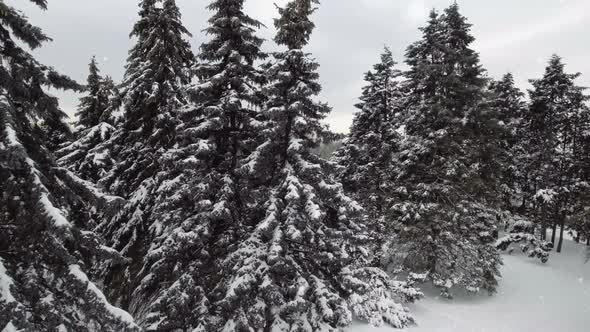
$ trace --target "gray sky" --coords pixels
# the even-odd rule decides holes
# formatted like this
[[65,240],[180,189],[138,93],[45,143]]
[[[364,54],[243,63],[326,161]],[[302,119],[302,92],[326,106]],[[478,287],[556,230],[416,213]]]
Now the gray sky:
[[[431,8],[444,9],[453,0],[322,0],[322,5],[314,18],[317,26],[308,49],[321,64],[320,73],[324,91],[321,98],[334,107],[328,121],[333,129],[340,132],[346,132],[352,121],[355,104],[360,93],[363,74],[377,61],[384,45],[391,47],[398,62],[402,63],[405,48],[420,37],[418,27],[423,25]],[[498,78],[507,71],[513,71],[520,88],[528,88],[527,80],[541,76],[546,62],[554,52],[564,57],[569,72],[582,72],[581,85],[590,86],[590,48],[588,32],[590,27],[590,0],[458,0],[463,12],[473,25],[473,33],[477,40],[473,47],[480,52],[482,63],[492,77]],[[49,0],[49,9],[46,13],[33,6],[30,1],[5,0],[10,4],[24,11],[34,25],[41,27],[55,40],[36,52],[40,61],[81,82],[85,81],[89,59],[94,54],[99,59],[102,72],[119,81],[123,75],[127,52],[131,45],[128,35],[137,17],[139,0]],[[193,34],[191,41],[195,50],[206,37],[202,31],[210,14],[205,8],[210,0],[176,0],[183,14],[183,22]],[[287,0],[246,0],[246,11],[266,25],[259,34],[267,40],[263,49],[270,50],[274,47],[271,39],[274,33],[272,18],[277,15],[273,3],[282,4]],[[56,93],[61,99],[62,108],[71,115],[75,111],[78,96],[70,93]]]

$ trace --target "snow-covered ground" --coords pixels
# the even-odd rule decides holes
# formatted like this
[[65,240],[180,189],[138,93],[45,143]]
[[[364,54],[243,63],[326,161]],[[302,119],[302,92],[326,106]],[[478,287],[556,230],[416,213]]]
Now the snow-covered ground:
[[[552,252],[549,261],[545,264],[515,252],[511,255],[504,254],[504,265],[502,269],[503,279],[500,284],[498,293],[494,296],[480,295],[475,296],[459,295],[450,301],[438,298],[435,292],[426,290],[426,299],[410,306],[418,325],[407,329],[403,332],[553,332],[557,331],[572,332],[590,332],[590,262],[585,262],[588,247],[566,240],[561,254]],[[348,332],[394,332],[399,330],[384,327],[378,328],[357,324],[350,328]]]

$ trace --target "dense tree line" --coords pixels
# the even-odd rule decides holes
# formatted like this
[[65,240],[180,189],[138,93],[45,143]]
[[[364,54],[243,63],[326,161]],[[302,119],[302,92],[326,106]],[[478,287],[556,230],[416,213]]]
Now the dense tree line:
[[[590,132],[588,97],[575,81],[581,74],[567,74],[562,59],[555,55],[551,58],[543,78],[531,80],[529,99],[515,86],[513,76],[509,73],[497,81],[489,78],[478,61],[478,54],[468,46],[475,41],[470,32],[470,25],[460,13],[458,5],[454,4],[441,13],[432,11],[426,26],[422,28],[422,39],[408,47],[406,55],[407,72],[397,72],[387,49],[381,60],[366,76],[360,104],[349,135],[335,157],[341,168],[340,176],[346,190],[354,194],[372,218],[371,226],[383,234],[383,264],[394,264],[402,272],[421,273],[442,291],[443,296],[451,296],[451,288],[464,288],[469,291],[485,290],[495,293],[501,262],[497,249],[507,250],[516,242],[530,256],[546,261],[554,243],[561,252],[564,234],[568,227],[578,241],[588,241],[588,140]],[[498,239],[499,232],[505,230],[510,233]],[[551,238],[547,238],[547,229],[552,229]]]
[[[498,111],[488,103],[487,79],[479,62],[477,53],[468,47],[475,40],[469,33],[470,27],[455,4],[440,14],[432,10],[428,24],[422,29],[422,39],[409,46],[406,53],[406,63],[410,69],[403,73],[403,82],[379,86],[371,82],[368,90],[381,92],[371,97],[371,103],[365,103],[357,115],[351,130],[352,137],[345,146],[348,151],[360,151],[359,155],[344,152],[342,164],[348,170],[342,175],[370,192],[361,194],[366,206],[375,206],[379,229],[388,230],[387,241],[396,236],[388,245],[393,263],[415,273],[428,273],[428,278],[442,289],[443,295],[450,296],[450,289],[457,286],[473,291],[486,290],[494,293],[499,273],[500,257],[494,245],[497,222],[495,215],[495,194],[499,190],[498,173],[502,156],[499,141],[504,129],[499,124]],[[386,53],[374,72],[367,75],[368,80],[383,76],[378,67],[393,68],[393,62]],[[367,187],[365,178],[378,179],[375,185]],[[359,145],[364,139],[369,147],[384,146],[373,150]],[[356,172],[353,165],[362,166]],[[376,178],[374,172],[383,173]]]
[[[351,130],[341,145],[323,121],[332,108],[316,99],[320,92],[318,64],[306,48],[315,26],[311,18],[320,0],[291,0],[283,7],[277,7],[275,52],[266,54],[257,30],[263,25],[244,11],[244,0],[212,0],[208,7],[212,14],[205,32],[210,36],[194,55],[175,0],[140,0],[139,17],[130,35],[137,41],[129,52],[124,79],[119,85],[101,73],[93,57],[84,87],[38,62],[21,45],[35,49],[50,39],[16,9],[0,2],[0,208],[0,328],[33,331],[181,331],[339,331],[350,325],[353,319],[401,328],[415,322],[405,304],[423,297],[416,284],[431,281],[448,298],[455,289],[496,292],[502,262],[499,252],[519,242],[529,255],[545,261],[555,241],[560,252],[565,231],[571,231],[578,241],[590,241],[589,205],[590,119],[586,93],[575,82],[580,74],[567,74],[562,58],[552,56],[543,77],[532,81],[527,101],[509,73],[497,81],[489,78],[472,47],[471,26],[455,4],[440,13],[433,10],[419,40],[406,48],[406,71],[402,71],[388,48],[367,74]],[[45,86],[83,92],[72,133],[56,98],[44,93]],[[330,160],[325,154],[326,145],[339,147]],[[46,0],[30,0],[45,10]]]

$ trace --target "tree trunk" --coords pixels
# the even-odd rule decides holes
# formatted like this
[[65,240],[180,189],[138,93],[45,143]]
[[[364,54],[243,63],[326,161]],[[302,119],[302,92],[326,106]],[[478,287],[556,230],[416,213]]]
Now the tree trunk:
[[565,227],[565,216],[562,216],[560,219],[560,235],[559,242],[557,248],[557,253],[561,253],[562,248],[564,231]]
[[554,245],[555,244],[556,234],[557,223],[554,223],[552,227],[552,236],[551,241]]
[[525,214],[526,210],[526,197],[523,197],[521,205],[518,209],[518,212],[521,214]]
[[586,245],[589,246],[590,246],[590,236],[589,236],[586,241]]

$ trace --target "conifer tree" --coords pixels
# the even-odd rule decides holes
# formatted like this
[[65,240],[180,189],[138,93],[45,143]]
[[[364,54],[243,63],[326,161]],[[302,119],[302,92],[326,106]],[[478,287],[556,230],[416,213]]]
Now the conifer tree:
[[176,123],[175,110],[187,104],[183,87],[190,82],[190,74],[188,69],[192,66],[193,58],[189,43],[183,38],[190,35],[181,22],[181,14],[174,0],[143,0],[140,4],[140,19],[134,26],[131,36],[137,38],[137,42],[130,52],[124,80],[121,86],[121,101],[125,116],[124,122],[115,139],[113,152],[120,162],[111,173],[101,184],[117,194],[128,196],[138,188],[142,181],[156,173],[159,156],[174,142]]
[[[578,202],[574,213],[570,219],[570,224],[569,226],[574,233],[574,239],[577,241],[583,241],[590,247],[590,193],[587,189],[577,193],[576,198]],[[578,164],[577,169],[580,171],[578,179],[587,183],[590,183],[590,130],[586,130],[584,131],[580,131],[579,141],[580,149],[577,153],[576,163]],[[590,114],[590,107],[586,105],[584,112],[586,118]],[[586,121],[580,121],[587,126],[590,126],[590,124],[587,119]],[[590,261],[590,249],[588,252],[588,258]]]
[[492,97],[491,106],[499,112],[500,124],[505,127],[499,142],[502,149],[506,152],[503,156],[502,190],[504,201],[503,208],[508,210],[500,216],[505,225],[506,235],[496,241],[496,247],[501,250],[507,250],[511,253],[514,249],[513,244],[519,244],[521,250],[531,257],[539,258],[543,263],[547,262],[553,245],[545,241],[543,229],[540,224],[535,222],[539,216],[531,214],[531,205],[534,201],[529,189],[531,183],[530,175],[532,171],[526,161],[528,152],[527,143],[530,137],[530,133],[526,128],[524,118],[527,106],[524,100],[524,94],[515,85],[512,73],[507,73],[498,81],[492,81],[489,87]]
[[113,164],[113,160],[104,149],[103,143],[108,141],[116,130],[112,116],[113,101],[117,95],[115,84],[110,77],[102,78],[94,56],[89,66],[89,73],[85,90],[88,94],[81,98],[77,114],[78,118],[75,139],[71,142],[64,143],[55,153],[59,165],[68,169],[83,179],[95,183],[108,173]]
[[395,64],[390,50],[386,48],[381,57],[381,62],[375,65],[373,70],[365,74],[365,84],[360,101],[356,106],[359,111],[356,115],[349,135],[343,148],[337,153],[336,158],[343,171],[341,177],[345,190],[361,203],[369,216],[369,220],[378,221],[374,223],[379,233],[384,234],[383,228],[386,224],[386,207],[392,203],[387,201],[394,195],[391,191],[392,185],[393,156],[397,148],[396,144],[399,140],[399,121],[398,116],[403,106],[403,95],[399,80],[402,72],[394,68]]
[[150,304],[146,297],[133,295],[143,277],[141,273],[147,253],[154,238],[161,235],[154,209],[158,188],[165,177],[164,154],[175,144],[178,121],[177,110],[188,103],[185,88],[190,81],[190,69],[195,59],[185,38],[190,35],[182,24],[180,11],[174,0],[141,0],[140,5],[139,19],[130,35],[137,38],[137,42],[130,52],[118,102],[124,113],[124,119],[111,139],[98,147],[114,159],[115,163],[107,175],[98,182],[107,191],[127,199],[127,203],[115,217],[105,221],[98,228],[111,242],[114,248],[129,256],[134,261],[128,266],[113,265],[106,269],[104,276],[105,284],[109,286],[110,295],[140,319],[143,308]]
[[506,73],[500,80],[491,82],[489,88],[493,95],[491,105],[498,113],[498,119],[507,129],[504,133],[503,140],[503,148],[509,150],[517,143],[517,139],[522,121],[523,114],[527,105],[524,100],[524,93],[516,86],[512,73]]
[[254,330],[285,331],[338,331],[349,325],[353,316],[376,325],[387,323],[397,327],[407,326],[413,320],[401,302],[414,300],[421,294],[403,282],[394,281],[380,268],[370,266],[371,254],[367,244],[369,237],[360,217],[362,209],[355,201],[345,195],[342,186],[331,176],[334,166],[311,152],[328,133],[327,127],[320,122],[330,110],[328,106],[315,100],[321,89],[318,82],[317,63],[303,50],[314,27],[310,17],[319,1],[313,0],[292,0],[283,8],[279,8],[280,18],[275,20],[277,31],[275,41],[288,49],[273,54],[274,60],[266,66],[268,84],[265,88],[266,101],[263,128],[260,132],[261,143],[240,168],[241,173],[247,175],[250,184],[263,187],[253,207],[265,211],[262,215],[251,214],[235,248],[222,262],[223,277],[217,289],[224,295],[213,304],[219,308],[220,317],[207,328],[211,331],[250,331]]
[[504,208],[515,213],[525,214],[527,211],[527,201],[530,201],[526,194],[527,180],[526,174],[521,156],[526,153],[525,138],[527,132],[524,128],[523,116],[527,106],[524,100],[524,94],[519,88],[515,86],[514,78],[511,73],[507,73],[499,80],[490,82],[489,90],[492,94],[491,107],[498,111],[499,124],[505,128],[500,139],[501,149],[505,151],[503,163],[504,174],[502,174],[504,199]]
[[89,67],[89,74],[87,78],[87,83],[85,89],[87,95],[81,98],[76,115],[78,118],[77,124],[85,128],[90,128],[99,124],[103,118],[103,114],[109,106],[110,96],[110,92],[103,87],[105,82],[105,81],[101,75],[96,61],[96,57],[92,57]]
[[[166,165],[166,177],[158,193],[156,213],[160,221],[161,230],[151,246],[143,272],[148,273],[137,292],[147,293],[155,289],[154,301],[146,308],[148,330],[198,329],[215,332],[220,323],[215,299],[221,296],[217,290],[224,272],[220,270],[220,263],[236,245],[241,233],[245,232],[247,216],[260,212],[251,204],[259,189],[248,186],[239,169],[256,145],[256,134],[261,125],[258,109],[263,101],[261,89],[264,76],[254,63],[266,57],[260,50],[263,41],[254,34],[262,24],[244,13],[244,0],[214,0],[208,7],[213,13],[206,31],[212,38],[202,45],[195,71],[199,81],[188,89],[191,105],[179,111],[176,144],[164,157]],[[191,294],[183,298],[177,294]]]
[[[0,265],[0,327],[5,331],[55,331],[59,330],[86,331],[106,330],[129,331],[139,330],[129,314],[109,304],[103,294],[87,274],[96,260],[113,260],[120,263],[125,261],[118,253],[102,244],[98,236],[88,230],[89,208],[87,203],[77,192],[80,187],[87,192],[93,192],[93,188],[57,168],[47,148],[46,134],[60,131],[65,114],[60,110],[57,99],[44,92],[44,87],[80,90],[79,85],[70,79],[39,63],[22,45],[35,49],[50,40],[40,29],[30,24],[19,10],[0,2],[0,57],[2,61],[0,68]],[[34,4],[46,10],[46,1],[34,0]],[[46,126],[42,129],[35,127],[41,122]],[[96,193],[95,199],[102,199]]]
[[519,216],[514,215],[510,215],[511,220],[508,222],[507,229],[508,233],[496,241],[496,247],[500,250],[507,250],[510,255],[514,250],[513,244],[519,244],[520,250],[528,255],[528,257],[540,259],[542,263],[546,263],[549,258],[549,253],[553,248],[553,244],[542,239],[538,236],[539,230],[538,224],[526,219],[520,219]]
[[587,196],[588,188],[584,178],[585,166],[583,162],[584,140],[589,128],[589,113],[585,102],[590,99],[584,92],[585,88],[576,85],[575,81],[581,73],[567,74],[564,69],[565,65],[559,56],[553,55],[546,68],[543,78],[530,81],[534,88],[529,91],[531,105],[524,119],[529,135],[527,150],[528,168],[532,171],[529,175],[534,181],[529,188],[531,196],[535,198],[534,212],[545,226],[554,226],[551,242],[555,243],[557,225],[561,226],[560,238],[557,247],[557,253],[561,250],[566,219],[577,212],[587,204],[582,200]]
[[468,46],[475,40],[465,17],[460,14],[458,4],[453,4],[441,15],[433,11],[426,27],[422,29],[422,39],[409,47],[407,51],[409,102],[404,114],[405,137],[400,141],[400,150],[396,157],[398,169],[395,173],[397,200],[393,210],[399,223],[397,236],[392,247],[395,259],[407,269],[414,272],[427,272],[430,280],[440,288],[444,296],[450,296],[451,287],[460,287],[474,292],[482,289],[495,292],[501,261],[493,242],[496,231],[496,198],[499,192],[499,146],[501,128],[497,112],[489,106],[486,88],[487,83],[477,53]]

